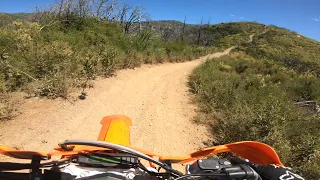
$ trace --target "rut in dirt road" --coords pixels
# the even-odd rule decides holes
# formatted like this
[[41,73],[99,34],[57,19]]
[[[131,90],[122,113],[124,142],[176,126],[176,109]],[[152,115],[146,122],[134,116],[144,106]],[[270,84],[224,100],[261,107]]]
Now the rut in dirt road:
[[10,121],[6,122],[0,124],[0,132],[1,144],[25,150],[49,151],[59,143],[67,139],[97,139],[100,128],[100,120],[105,116],[115,114],[123,114],[129,116],[133,121],[133,125],[131,128],[131,142],[133,146],[164,155],[183,155],[191,152],[202,146],[203,142],[209,138],[209,134],[204,126],[197,125],[193,124],[192,119],[195,115],[196,106],[191,104],[191,98],[187,85],[188,77],[194,68],[208,58],[218,57],[228,54],[232,48],[230,48],[225,51],[200,58],[200,59],[183,63],[151,65],[145,65],[134,70],[122,70],[118,72],[116,77],[105,79],[101,79],[94,82],[95,88],[87,91],[89,97],[83,101],[78,101],[73,105],[66,101],[59,100],[33,99],[26,100],[21,109],[22,114]]

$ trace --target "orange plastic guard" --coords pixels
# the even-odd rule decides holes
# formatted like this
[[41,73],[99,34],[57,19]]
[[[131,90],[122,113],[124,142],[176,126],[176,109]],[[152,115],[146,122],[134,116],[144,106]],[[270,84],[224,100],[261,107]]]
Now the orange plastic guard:
[[113,115],[111,116],[107,116],[102,119],[100,123],[102,125],[98,139],[100,141],[104,141],[113,143],[126,146],[130,146],[130,129],[129,129],[132,124],[132,120],[128,117],[123,115]]
[[32,159],[33,156],[40,156],[45,158],[49,158],[50,156],[46,153],[42,152],[26,151],[22,151],[11,148],[6,146],[0,145],[0,154],[2,154],[13,158],[22,159]]
[[[243,158],[250,160],[251,162],[263,165],[274,164],[278,165],[283,166],[275,150],[268,145],[263,143],[250,141],[245,141],[241,142],[237,142],[229,144],[224,145],[220,145],[203,149],[195,152],[191,154],[189,158],[179,162],[179,163],[183,164],[192,161],[199,159],[216,154],[222,153],[225,152],[230,152],[235,154]],[[168,157],[162,157],[159,159],[166,159],[170,157]]]

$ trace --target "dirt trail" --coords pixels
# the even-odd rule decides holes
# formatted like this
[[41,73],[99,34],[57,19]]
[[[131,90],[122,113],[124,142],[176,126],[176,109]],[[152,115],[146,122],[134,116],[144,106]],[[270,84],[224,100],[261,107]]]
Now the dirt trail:
[[249,36],[249,41],[247,42],[252,42],[253,40],[253,36],[254,38],[255,34],[253,34]]
[[[94,82],[95,88],[87,91],[88,95],[87,99],[83,101],[77,101],[73,105],[67,101],[60,100],[32,99],[27,100],[21,107],[22,114],[10,121],[4,123],[0,123],[0,144],[4,144],[8,146],[26,150],[49,151],[60,142],[69,139],[96,139],[100,129],[100,120],[105,116],[115,114],[123,114],[133,118],[133,125],[131,128],[131,142],[133,146],[142,148],[157,153],[164,155],[183,155],[195,150],[202,145],[202,142],[208,139],[209,135],[205,127],[193,124],[191,120],[194,116],[196,107],[190,103],[191,98],[187,85],[188,77],[192,70],[207,58],[218,57],[229,53],[232,47],[223,52],[209,55],[193,61],[172,64],[168,63],[157,65],[144,65],[140,68],[133,70],[124,70],[118,71],[116,77],[105,79],[99,79]],[[5,159],[2,155],[1,159]]]

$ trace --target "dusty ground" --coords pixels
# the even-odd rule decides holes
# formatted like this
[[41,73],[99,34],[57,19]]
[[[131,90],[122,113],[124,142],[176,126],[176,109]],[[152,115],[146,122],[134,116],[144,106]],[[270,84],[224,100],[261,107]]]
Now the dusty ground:
[[[172,64],[168,63],[157,65],[145,65],[140,68],[132,70],[122,70],[117,72],[117,76],[111,78],[98,80],[94,82],[94,88],[87,91],[88,95],[87,99],[83,101],[79,100],[73,104],[64,100],[29,99],[20,107],[22,114],[12,120],[0,124],[0,143],[12,147],[25,150],[48,151],[61,142],[67,139],[97,139],[98,134],[101,127],[99,123],[104,116],[115,114],[123,114],[132,118],[133,122],[131,129],[131,142],[133,146],[164,155],[183,155],[191,152],[202,146],[203,141],[207,140],[210,136],[205,127],[193,123],[192,120],[195,114],[195,105],[191,104],[191,95],[189,94],[187,85],[188,77],[192,70],[208,57],[208,56],[189,62]],[[213,54],[209,57],[217,57],[229,53],[231,47],[224,52]],[[7,159],[2,156],[0,160]]]

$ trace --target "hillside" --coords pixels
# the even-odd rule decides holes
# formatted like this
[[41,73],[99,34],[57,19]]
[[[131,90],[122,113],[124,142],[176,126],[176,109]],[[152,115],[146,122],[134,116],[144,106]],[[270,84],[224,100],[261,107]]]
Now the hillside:
[[[320,175],[320,159],[319,155],[320,149],[320,104],[320,43],[285,29],[273,26],[269,26],[265,32],[257,32],[251,41],[240,43],[231,55],[208,61],[196,69],[190,79],[190,85],[193,91],[197,94],[197,98],[200,109],[196,121],[210,126],[212,134],[216,138],[213,144],[223,144],[237,141],[254,140],[269,144],[276,149],[285,165],[292,167],[307,179],[318,179]],[[240,34],[227,36],[232,39]]]
[[0,11],[0,27],[3,27],[13,22],[14,21],[20,20],[23,21],[32,21],[34,19],[35,15],[34,13],[16,13],[12,14],[6,13],[1,13]]
[[295,70],[299,73],[310,72],[315,73],[320,78],[320,42],[308,38],[293,32],[287,30],[282,28],[278,28],[274,26],[270,26],[268,31],[264,34],[256,35],[252,43],[242,44],[241,51],[245,51],[247,54],[252,56],[256,58],[264,58],[272,60],[276,62],[282,63],[285,67]]
[[[248,22],[244,23],[225,23],[212,25],[202,24],[200,36],[199,45],[206,46],[213,46],[211,45],[227,48],[231,45],[239,44],[241,42],[245,42],[252,33],[261,32],[264,30],[264,25],[262,24]],[[174,41],[181,40],[183,35],[183,40],[187,43],[191,45],[198,45],[199,25],[193,24],[185,24],[184,34],[183,29],[184,23],[177,21],[151,21],[153,20],[146,22],[142,25],[143,29],[153,29],[160,36],[162,40],[167,41]],[[0,27],[5,26],[15,21],[20,20],[30,22],[36,19],[36,13],[16,13],[14,14],[0,13]],[[138,24],[136,23],[130,28],[130,33],[136,33],[138,30]]]

